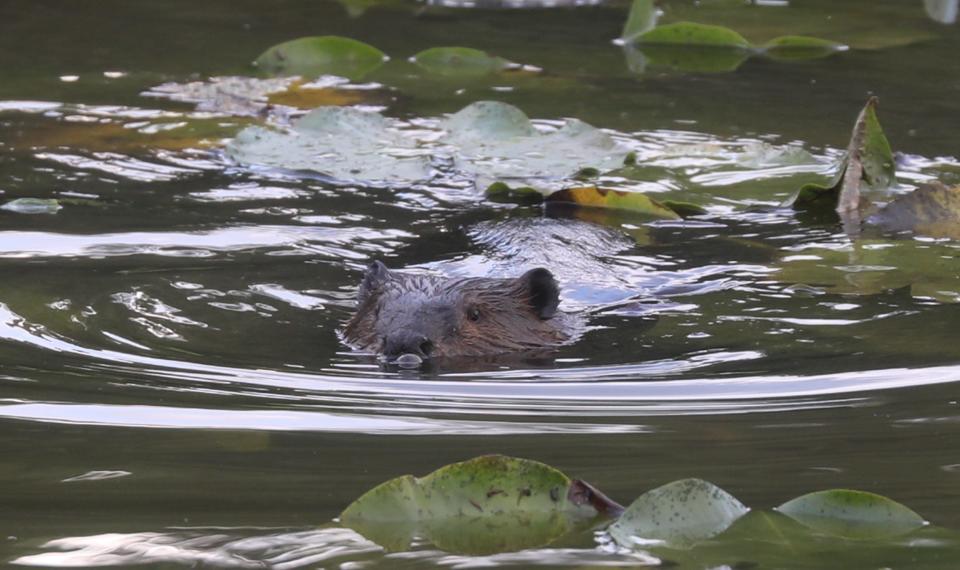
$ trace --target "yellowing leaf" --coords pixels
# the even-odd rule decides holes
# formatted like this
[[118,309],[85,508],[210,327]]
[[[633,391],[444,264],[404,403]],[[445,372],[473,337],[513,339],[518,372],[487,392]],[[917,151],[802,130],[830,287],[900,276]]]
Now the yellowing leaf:
[[547,197],[546,202],[557,203],[561,202],[575,204],[582,207],[607,208],[630,211],[649,215],[656,218],[667,219],[681,219],[678,214],[660,202],[642,193],[621,191],[602,188],[594,186],[566,189],[555,192]]

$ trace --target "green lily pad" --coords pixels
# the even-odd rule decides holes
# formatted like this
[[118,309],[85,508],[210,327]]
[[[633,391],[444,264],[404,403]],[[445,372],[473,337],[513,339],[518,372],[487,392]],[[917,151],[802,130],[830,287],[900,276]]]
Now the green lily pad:
[[780,505],[777,510],[807,527],[826,534],[849,538],[867,539],[874,538],[882,538],[904,534],[925,526],[927,522],[916,513],[902,504],[885,497],[867,492],[851,490],[836,489],[807,494]]
[[862,190],[885,190],[895,182],[895,170],[893,154],[876,114],[877,98],[871,97],[859,114],[854,126],[846,154],[839,164],[836,175],[831,183],[825,186],[806,185],[785,204],[798,210],[823,211],[829,206],[836,210],[850,235],[858,234],[863,220],[874,205],[863,194]]
[[487,187],[485,194],[486,198],[494,202],[526,204],[537,204],[543,202],[545,197],[542,193],[534,188],[527,186],[522,186],[512,187],[505,183],[501,182],[496,182]]
[[791,3],[788,9],[771,9],[759,8],[753,3],[736,0],[720,0],[669,4],[668,16],[675,21],[694,19],[729,27],[761,44],[786,33],[808,35],[833,39],[857,49],[888,49],[936,39],[939,35],[923,12],[912,3],[873,3],[870,10],[863,10],[857,3],[832,3],[829,18],[824,15],[823,6],[816,4]]
[[478,554],[514,550],[546,544],[571,530],[578,520],[595,517],[598,513],[580,483],[571,480],[558,470],[538,462],[494,455],[448,465],[420,479],[409,475],[388,481],[369,491],[351,504],[340,515],[341,523],[389,549],[404,550],[415,536],[424,536],[440,548],[448,551]]
[[58,201],[54,199],[19,198],[7,202],[0,206],[0,210],[21,214],[56,214],[62,207]]
[[311,36],[288,41],[271,47],[261,54],[254,62],[257,67],[272,75],[300,75],[306,77],[313,77],[321,75],[335,75],[357,80],[379,67],[389,58],[377,48],[353,39],[337,36]]
[[635,42],[640,44],[652,45],[692,46],[739,49],[745,50],[751,48],[750,44],[745,38],[735,31],[727,27],[687,22],[679,22],[656,27],[637,36]]
[[750,510],[730,494],[710,483],[699,479],[683,479],[646,492],[629,506],[618,521],[609,527],[610,536],[622,547],[644,549],[654,546],[664,546],[669,548],[688,549],[721,533]]
[[695,73],[722,73],[736,70],[745,61],[749,58],[750,52],[746,50],[693,45],[689,46],[677,45],[643,44],[626,50],[631,69],[640,73],[648,66],[669,68],[684,72]]
[[479,76],[492,74],[518,66],[502,57],[492,56],[483,51],[471,48],[461,47],[434,47],[420,52],[409,59],[427,72],[440,75],[453,76]]
[[581,187],[564,189],[551,194],[545,199],[549,203],[568,203],[583,207],[616,209],[645,214],[658,219],[680,219],[680,215],[676,212],[662,203],[642,193],[613,190],[594,186]]
[[948,238],[960,240],[960,186],[951,188],[939,183],[922,186],[907,194],[896,198],[868,219],[869,223],[876,225],[887,231],[897,232],[908,231],[916,234],[939,238]]
[[809,36],[788,35],[779,37],[769,41],[763,48],[765,54],[772,59],[783,60],[800,60],[817,59],[829,56],[839,52],[849,50],[848,46],[838,42]]

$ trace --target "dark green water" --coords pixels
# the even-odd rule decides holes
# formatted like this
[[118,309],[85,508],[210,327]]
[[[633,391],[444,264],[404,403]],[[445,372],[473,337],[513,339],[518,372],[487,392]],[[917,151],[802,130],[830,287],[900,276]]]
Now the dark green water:
[[[959,253],[953,242],[908,238],[875,242],[893,254],[877,259],[839,261],[883,276],[858,280],[857,271],[790,275],[783,258],[837,250],[846,244],[838,226],[805,222],[775,207],[804,181],[823,180],[868,95],[881,97],[881,120],[894,148],[906,155],[899,172],[903,190],[933,178],[960,183],[957,137],[960,112],[960,30],[928,19],[920,2],[791,2],[789,6],[666,2],[666,18],[726,23],[756,42],[791,33],[820,34],[853,44],[855,49],[824,60],[788,63],[753,57],[730,73],[686,73],[655,67],[636,73],[611,39],[619,34],[627,7],[619,4],[538,10],[457,9],[389,1],[354,16],[335,1],[4,1],[0,12],[0,203],[23,197],[60,199],[63,207],[54,215],[0,214],[0,561],[57,551],[47,541],[105,535],[77,555],[40,559],[51,565],[245,566],[291,550],[290,567],[465,567],[472,562],[423,547],[416,555],[387,555],[352,538],[316,533],[356,497],[381,481],[491,452],[542,460],[626,503],[647,489],[684,476],[707,478],[756,508],[766,508],[811,490],[849,486],[895,497],[938,526],[960,528],[960,345],[957,341]],[[157,84],[253,73],[248,63],[270,45],[302,35],[339,34],[369,42],[392,56],[390,64],[363,80],[380,84],[367,102],[404,121],[432,119],[481,99],[506,100],[540,121],[574,117],[617,133],[654,170],[649,189],[707,206],[709,214],[687,223],[597,226],[552,212],[490,204],[459,188],[351,188],[237,167],[211,147],[196,150],[122,132],[195,119],[192,106],[140,95]],[[340,344],[335,332],[349,315],[362,268],[373,259],[447,273],[513,273],[512,264],[547,263],[563,281],[565,305],[597,310],[585,337],[549,358],[475,362],[424,372],[391,373]],[[467,45],[545,70],[540,76],[437,82],[410,77],[401,66],[412,53],[438,45]],[[486,561],[503,567],[632,565],[630,557],[598,557],[588,536],[581,545]],[[800,164],[765,155],[760,142],[802,148],[812,161]],[[572,229],[580,234],[563,248],[548,236]],[[604,304],[633,294],[645,302],[625,307]],[[227,133],[246,119],[220,118]],[[667,297],[661,293],[679,285],[689,294]]]

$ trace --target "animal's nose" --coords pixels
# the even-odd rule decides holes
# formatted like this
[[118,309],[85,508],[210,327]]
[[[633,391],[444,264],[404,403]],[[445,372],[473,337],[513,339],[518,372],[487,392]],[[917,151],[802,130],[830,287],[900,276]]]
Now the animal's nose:
[[405,354],[413,354],[424,358],[428,357],[433,348],[433,343],[424,335],[413,332],[404,331],[386,336],[383,343],[383,352],[385,356],[391,359]]

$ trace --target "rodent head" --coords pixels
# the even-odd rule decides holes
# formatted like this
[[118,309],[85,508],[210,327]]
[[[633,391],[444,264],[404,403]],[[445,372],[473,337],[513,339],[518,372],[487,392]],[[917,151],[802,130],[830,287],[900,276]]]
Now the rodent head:
[[407,360],[416,365],[428,358],[454,356],[475,356],[499,354],[560,345],[571,338],[558,313],[559,289],[551,272],[542,268],[533,269],[516,278],[448,278],[391,272],[382,262],[376,261],[367,268],[359,289],[357,312],[347,324],[343,332],[344,341],[352,347],[378,353],[388,361]]

